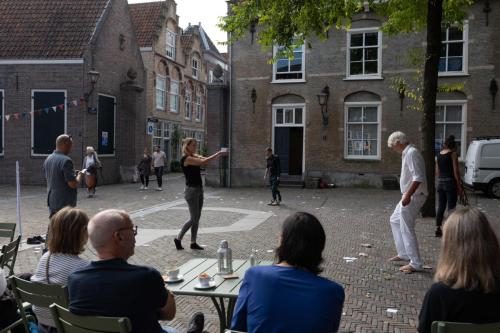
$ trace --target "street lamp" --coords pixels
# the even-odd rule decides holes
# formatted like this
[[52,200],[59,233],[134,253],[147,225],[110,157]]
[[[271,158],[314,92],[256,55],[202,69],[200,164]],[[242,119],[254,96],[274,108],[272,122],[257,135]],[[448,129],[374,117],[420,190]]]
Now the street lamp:
[[323,125],[325,128],[328,124],[328,110],[327,105],[328,99],[330,94],[328,85],[327,87],[326,85],[317,96],[319,105],[320,105],[323,123]]
[[90,98],[92,93],[94,90],[95,86],[99,79],[100,75],[100,73],[94,69],[91,69],[87,74],[89,77],[90,78],[91,88],[89,92],[84,94],[84,98],[86,103],[88,104]]

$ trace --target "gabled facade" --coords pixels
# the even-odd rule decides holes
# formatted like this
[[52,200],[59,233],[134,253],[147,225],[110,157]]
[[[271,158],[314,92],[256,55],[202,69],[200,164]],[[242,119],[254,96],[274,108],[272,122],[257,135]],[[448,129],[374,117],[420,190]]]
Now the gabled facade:
[[[307,41],[313,48],[302,47],[295,49],[294,59],[280,58],[273,64],[267,63],[279,50],[279,45],[265,53],[250,35],[229,47],[231,70],[231,111],[230,132],[232,153],[230,157],[231,186],[263,185],[261,169],[265,168],[264,149],[270,145],[281,157],[283,173],[305,181],[328,174],[338,186],[382,186],[382,176],[399,174],[401,157],[387,149],[387,139],[392,131],[403,130],[417,147],[421,145],[421,114],[408,108],[409,98],[401,100],[393,85],[396,78],[401,77],[411,84],[416,70],[406,62],[409,50],[425,50],[425,33],[418,33],[387,36],[380,29],[383,19],[368,11],[359,14],[353,21],[350,31],[331,30],[325,43],[315,39]],[[500,40],[498,36],[500,29],[500,7],[490,2],[491,12],[485,13],[485,1],[478,1],[470,10],[462,31],[454,26],[443,32],[439,84],[464,83],[463,91],[438,94],[436,120],[436,149],[447,135],[454,134],[459,142],[459,154],[463,159],[469,142],[476,136],[498,135],[500,124],[500,107],[492,108],[491,80],[500,81]],[[329,93],[325,108],[319,105],[318,95]]]
[[179,18],[176,12],[176,1],[168,0],[145,3],[131,4],[130,7],[141,49],[141,53],[147,70],[147,96],[146,107],[147,117],[154,125],[153,134],[148,137],[148,147],[160,145],[166,153],[169,161],[179,160],[181,155],[181,143],[183,137],[195,137],[198,141],[201,150],[205,144],[205,121],[207,68],[203,58],[203,53],[199,34],[193,32],[185,33],[178,25]]
[[[145,72],[126,0],[99,0],[91,1],[69,0],[6,0],[0,2],[0,112],[1,125],[0,182],[11,183],[15,181],[15,162],[20,161],[21,181],[27,184],[44,184],[45,180],[42,168],[44,158],[54,150],[56,137],[64,132],[73,136],[73,148],[71,156],[77,169],[81,167],[85,146],[94,146],[104,166],[101,181],[108,183],[121,181],[121,170],[134,166],[144,145],[146,122],[143,112]],[[98,81],[93,86],[90,73],[99,72]]]

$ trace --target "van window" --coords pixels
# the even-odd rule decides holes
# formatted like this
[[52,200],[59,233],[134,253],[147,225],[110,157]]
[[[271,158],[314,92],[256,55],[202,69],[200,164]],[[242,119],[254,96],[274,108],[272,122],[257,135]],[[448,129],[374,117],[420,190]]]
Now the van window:
[[482,149],[481,154],[480,163],[479,167],[482,168],[500,168],[500,144],[485,144]]

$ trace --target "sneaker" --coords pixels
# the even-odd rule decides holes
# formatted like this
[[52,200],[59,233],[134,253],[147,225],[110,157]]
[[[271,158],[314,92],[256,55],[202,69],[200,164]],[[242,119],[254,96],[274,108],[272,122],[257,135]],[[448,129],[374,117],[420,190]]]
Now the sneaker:
[[203,250],[205,249],[196,243],[192,243],[190,246],[191,249],[198,250]]
[[199,312],[195,312],[189,321],[188,326],[187,333],[201,333],[203,332],[204,324],[204,317],[203,313]]
[[442,231],[441,227],[437,227],[435,233],[435,237],[439,237],[438,238],[442,237]]
[[148,190],[148,189],[147,185],[145,188],[144,186],[144,190]]
[[163,188],[159,187],[158,186],[157,191],[162,191],[162,189]]
[[140,190],[144,190],[145,188],[145,186],[143,185],[141,185]]
[[174,238],[174,240],[175,246],[177,250],[183,250],[184,248],[182,247],[181,240],[180,240],[176,238]]
[[281,200],[277,200],[276,203],[277,207],[278,205],[279,207]]
[[267,204],[267,205],[272,206],[276,205],[275,201],[273,199],[272,201]]

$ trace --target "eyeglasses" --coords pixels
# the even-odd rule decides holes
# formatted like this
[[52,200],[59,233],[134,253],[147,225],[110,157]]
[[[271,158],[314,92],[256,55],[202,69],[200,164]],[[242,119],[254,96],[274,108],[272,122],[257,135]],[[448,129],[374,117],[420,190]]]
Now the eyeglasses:
[[138,231],[138,227],[137,225],[133,225],[130,227],[126,227],[115,230],[118,232],[124,230],[129,230],[129,229],[133,231],[135,237],[135,234],[136,236]]

